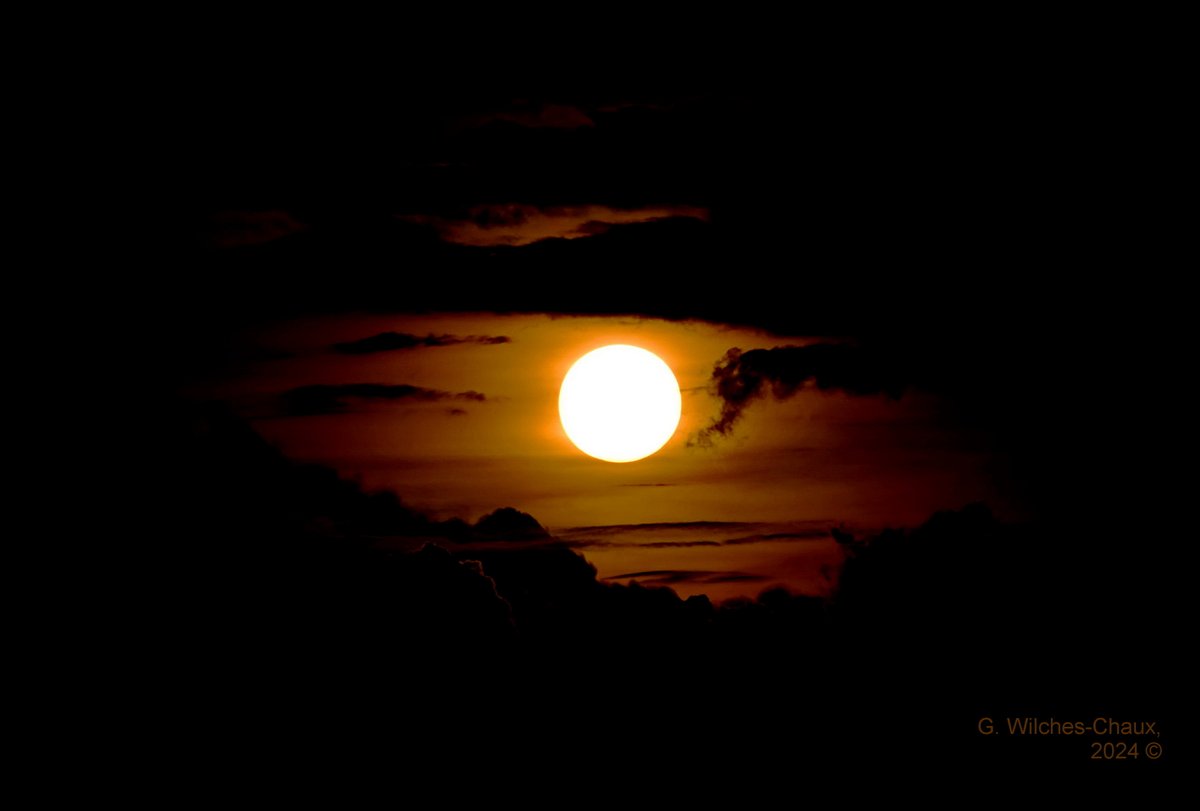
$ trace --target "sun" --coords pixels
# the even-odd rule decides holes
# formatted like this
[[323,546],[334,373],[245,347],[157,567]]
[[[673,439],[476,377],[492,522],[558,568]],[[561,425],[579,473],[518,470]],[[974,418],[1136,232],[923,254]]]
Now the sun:
[[681,416],[682,400],[678,382],[669,366],[655,354],[639,347],[628,345],[610,345],[589,352],[576,361],[564,377],[559,396],[559,411],[562,425],[568,437],[584,453],[604,461],[622,463],[640,460],[660,450],[674,435]]

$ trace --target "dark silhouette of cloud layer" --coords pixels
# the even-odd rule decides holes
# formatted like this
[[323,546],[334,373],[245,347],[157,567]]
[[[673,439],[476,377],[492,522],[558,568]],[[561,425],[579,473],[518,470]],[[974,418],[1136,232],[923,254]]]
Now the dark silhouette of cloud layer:
[[631,208],[616,208],[604,206],[568,206],[540,207],[513,203],[513,204],[472,206],[460,216],[451,218],[422,215],[402,216],[403,221],[434,227],[446,242],[462,246],[491,247],[518,247],[549,239],[569,240],[606,234],[619,225],[652,223],[675,218],[688,218],[703,222],[710,216],[707,209],[691,206],[662,206]]
[[721,545],[740,545],[760,543],[801,541],[817,540],[829,537],[829,533],[823,529],[813,529],[811,530],[753,534],[723,540]]
[[340,413],[347,410],[351,401],[406,401],[421,402],[462,401],[485,402],[486,395],[473,391],[455,393],[404,384],[389,384],[362,383],[358,384],[328,385],[320,384],[297,387],[281,394],[280,399],[283,411],[287,416],[303,416]]
[[626,548],[633,547],[647,549],[688,548],[732,546],[766,543],[786,543],[819,540],[829,537],[829,531],[821,529],[797,532],[762,533],[715,540],[706,539],[686,540],[639,541],[635,540],[609,540],[605,535],[593,536],[580,536],[566,535],[565,543],[573,548]]
[[477,540],[543,540],[551,537],[537,520],[528,514],[510,507],[505,507],[494,511],[480,518],[474,526],[475,535]]
[[815,521],[803,522],[804,526],[743,522],[694,521],[592,526],[564,529],[557,534],[564,542],[573,548],[613,548],[632,547],[652,549],[661,548],[686,548],[732,546],[765,543],[785,543],[821,540],[830,537],[828,522]]
[[664,530],[713,530],[724,531],[756,526],[755,524],[743,522],[702,521],[693,521],[689,522],[665,522],[601,525],[573,527],[563,530],[564,534],[608,535],[632,532],[650,532]]
[[460,336],[448,334],[419,336],[407,333],[386,332],[354,341],[333,344],[334,351],[344,354],[355,355],[371,354],[380,352],[428,347],[441,347],[469,343],[487,345],[497,345],[512,342],[508,336],[498,336],[476,335]]
[[764,581],[770,579],[766,576],[733,571],[677,570],[650,570],[607,576],[604,580],[635,580],[644,585],[671,585],[684,582],[706,584]]
[[909,382],[893,360],[877,349],[849,344],[818,343],[802,346],[790,346],[744,351],[731,348],[713,370],[712,387],[721,401],[721,414],[713,423],[698,433],[695,442],[701,445],[710,444],[715,436],[726,436],[731,432],[747,406],[756,400],[769,395],[779,399],[791,397],[808,383],[823,391],[835,390],[858,396],[883,395],[896,399],[901,396]]
[[495,105],[484,111],[463,116],[454,122],[457,126],[468,128],[495,126],[514,126],[533,129],[544,128],[572,130],[583,127],[595,127],[594,123],[585,110],[577,106],[561,104],[548,101],[513,100],[503,105]]
[[[152,481],[136,488],[137,521],[154,539],[136,554],[138,566],[99,587],[128,595],[133,619],[122,626],[146,631],[138,650],[178,652],[190,680],[188,698],[238,714],[274,699],[300,724],[311,724],[318,705],[340,713],[353,701],[375,722],[392,700],[405,729],[502,729],[582,737],[594,718],[653,712],[697,736],[714,728],[733,739],[789,725],[803,741],[864,757],[863,730],[884,732],[910,704],[919,707],[922,728],[903,735],[938,741],[986,713],[1035,706],[1048,695],[1082,703],[1081,712],[1128,712],[1130,689],[1137,690],[1138,712],[1165,717],[1164,674],[1178,672],[1170,653],[1182,650],[1180,589],[1162,564],[1177,538],[1149,522],[1137,543],[1083,531],[1003,523],[981,506],[938,514],[916,530],[893,530],[844,544],[848,555],[831,598],[821,599],[769,588],[757,597],[714,604],[703,596],[680,600],[670,582],[745,582],[745,572],[681,569],[628,572],[629,585],[601,578],[583,556],[544,534],[535,518],[508,507],[475,522],[431,520],[389,493],[370,494],[323,466],[295,464],[225,411],[187,409],[159,440]],[[945,759],[972,754],[996,764],[998,755],[965,735]],[[895,736],[878,745],[895,762]],[[707,716],[687,726],[697,707]],[[572,713],[583,692],[587,708]]]
[[302,231],[306,227],[286,211],[274,210],[242,211],[227,211],[216,211],[210,218],[210,237],[216,245],[226,248],[267,243]]

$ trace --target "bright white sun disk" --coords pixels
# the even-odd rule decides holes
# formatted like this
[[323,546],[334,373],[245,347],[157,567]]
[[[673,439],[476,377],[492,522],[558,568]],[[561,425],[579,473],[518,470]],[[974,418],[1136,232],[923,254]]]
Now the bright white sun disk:
[[631,462],[647,457],[662,448],[674,434],[681,416],[682,400],[678,383],[669,366],[656,355],[644,349],[628,345],[610,345],[590,352],[576,361],[563,380],[559,401],[560,418],[566,434],[577,447],[588,455],[610,462]]

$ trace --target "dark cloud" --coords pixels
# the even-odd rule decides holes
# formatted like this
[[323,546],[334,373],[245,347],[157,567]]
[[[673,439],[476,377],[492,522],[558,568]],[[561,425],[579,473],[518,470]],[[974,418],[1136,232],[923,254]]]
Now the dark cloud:
[[491,345],[497,345],[512,342],[508,336],[491,336],[477,335],[459,336],[448,334],[419,336],[406,333],[387,332],[354,341],[334,344],[332,348],[342,354],[358,355],[397,350],[403,350],[421,347],[440,347],[468,343]]
[[[763,523],[698,521],[694,522],[674,522],[580,527],[561,530],[558,534],[572,548],[681,548],[734,546],[761,543],[782,543],[819,540],[830,537],[827,522],[816,521],[806,522],[803,528],[788,525],[776,532],[765,531],[774,525]],[[717,535],[717,538],[693,537],[700,533]],[[682,539],[671,539],[672,534],[683,535]],[[665,534],[667,540],[651,540]],[[650,540],[637,540],[648,536]],[[731,535],[740,530],[742,534]]]
[[210,231],[209,238],[214,246],[220,248],[232,248],[242,246],[264,244],[303,231],[307,226],[299,221],[289,212],[281,210],[227,211],[215,212],[210,219]]
[[803,540],[817,540],[829,537],[829,531],[822,529],[813,529],[811,530],[758,534],[726,539],[721,542],[722,545],[737,545],[772,542],[785,542]]
[[689,583],[712,584],[738,582],[753,582],[770,579],[765,576],[732,571],[725,572],[696,570],[650,570],[609,576],[603,579],[610,580],[636,580],[644,584],[657,585],[670,585],[685,582]]
[[653,541],[638,542],[634,541],[610,541],[592,537],[572,538],[566,542],[574,548],[602,547],[607,548],[627,547],[648,548],[685,548],[731,546],[765,543],[782,543],[800,541],[820,540],[829,536],[827,530],[814,530],[799,532],[785,532],[749,535],[719,540]]
[[[1144,534],[1136,544],[1125,544],[1099,531],[1064,530],[1045,524],[1010,524],[997,520],[985,505],[975,504],[963,509],[938,513],[913,530],[892,529],[846,546],[848,557],[838,578],[831,608],[836,629],[877,648],[881,657],[939,658],[951,645],[964,663],[976,663],[1006,674],[1041,672],[1037,663],[1052,658],[1064,689],[1105,696],[1105,690],[1088,681],[1087,674],[1095,672],[1091,651],[1121,649],[1125,643],[1167,652],[1173,631],[1156,618],[1173,614],[1170,604],[1178,594],[1169,570],[1158,566],[1170,543]],[[1134,675],[1135,670],[1109,658],[1102,679],[1118,684]],[[996,651],[1009,644],[1020,648],[1020,658],[996,658]],[[1121,595],[1111,600],[1113,588]]]
[[[670,582],[736,582],[749,576],[735,571],[634,573],[626,578],[662,581],[627,585],[597,580],[595,567],[554,538],[532,516],[512,508],[497,509],[470,526],[462,521],[433,521],[403,504],[393,493],[368,493],[324,466],[293,464],[226,411],[209,409],[189,417],[185,444],[173,443],[169,454],[174,490],[157,504],[167,516],[192,515],[202,503],[204,512],[182,529],[179,552],[191,561],[185,571],[195,576],[197,589],[228,601],[210,621],[237,623],[236,639],[255,640],[259,623],[275,623],[273,638],[309,639],[312,644],[364,644],[374,650],[377,634],[398,633],[403,640],[451,644],[472,639],[472,645],[502,643],[514,632],[527,642],[549,650],[565,650],[607,641],[681,644],[704,634],[714,615],[708,600],[683,600],[662,586]],[[398,664],[405,661],[406,647],[395,649]],[[212,612],[215,598],[208,598],[200,610]]]
[[403,384],[385,384],[363,383],[336,385],[308,385],[289,390],[279,396],[283,411],[287,416],[301,416],[340,413],[348,408],[348,401],[365,400],[430,402],[453,400],[484,402],[487,396],[473,391],[454,393]]
[[[743,240],[727,232],[715,210],[710,222],[683,216],[613,224],[606,232],[569,239],[542,239],[523,245],[474,246],[443,241],[434,226],[401,221],[393,215],[321,221],[295,237],[251,249],[224,251],[206,257],[207,286],[187,299],[198,319],[213,310],[256,316],[365,309],[374,312],[489,312],[642,315],[676,320],[693,319],[758,327],[783,335],[820,335],[886,329],[899,319],[919,325],[924,291],[915,280],[909,293],[890,289],[888,280],[866,286],[841,273],[805,279],[807,295],[799,302],[764,284],[729,282],[715,295],[646,282],[648,268],[746,264],[746,250],[757,250],[758,235]],[[604,278],[603,286],[513,285],[511,279],[560,273],[567,266],[582,278]],[[438,268],[438,272],[389,273],[395,267]],[[852,312],[827,305],[828,301],[856,301]],[[916,307],[901,313],[896,305],[902,301]],[[339,267],[337,279],[328,279],[328,267]]]
[[462,522],[434,522],[406,506],[392,492],[369,493],[325,467],[293,463],[224,409],[187,409],[182,424],[159,436],[156,454],[162,479],[141,484],[142,518],[160,538],[156,549],[142,559],[143,589],[152,589],[158,601],[154,611],[140,611],[160,644],[175,644],[250,668],[279,666],[308,652],[342,650],[352,656],[377,651],[381,661],[404,661],[416,645],[460,649],[503,642],[514,634],[510,606],[497,594],[495,582],[477,565],[419,540],[413,552],[383,551],[370,538],[403,536],[415,539],[454,536],[466,529]]
[[[223,137],[205,139],[206,150],[189,150],[187,187],[196,198],[228,209],[233,201],[262,199],[319,229],[343,230],[338,249],[368,256],[377,267],[422,268],[424,247],[395,251],[378,234],[344,233],[383,215],[455,217],[475,206],[497,205],[634,207],[669,204],[711,209],[717,245],[679,253],[675,263],[644,263],[648,267],[686,267],[697,254],[718,267],[772,267],[781,255],[804,264],[804,274],[779,286],[732,274],[722,279],[717,296],[709,286],[639,288],[637,310],[762,325],[788,335],[842,334],[902,328],[1013,324],[1012,314],[1056,313],[1075,296],[1069,285],[1044,285],[1043,265],[1059,252],[1106,246],[1137,247],[1135,217],[1116,234],[1102,227],[1121,207],[1104,212],[1120,171],[1101,177],[1093,169],[1115,154],[1094,131],[1059,107],[1059,90],[1038,76],[996,78],[924,76],[881,82],[876,74],[849,93],[833,84],[806,95],[803,138],[796,135],[792,86],[770,88],[761,79],[733,87],[692,76],[647,91],[641,76],[619,93],[569,88],[510,97],[438,92],[381,110],[370,93],[349,111],[339,97],[340,136],[318,135],[307,123],[318,101],[301,93],[292,119],[276,106],[262,110],[258,97],[239,106],[226,99],[209,111]],[[478,310],[477,299],[503,311],[545,307],[536,291],[510,289],[490,298],[458,287],[464,272],[491,270],[504,279],[500,255],[489,262],[451,250],[441,255],[439,309]],[[310,306],[341,309],[354,294],[368,306],[427,307],[416,273],[396,274],[398,291],[380,291],[341,261],[337,280],[324,271]],[[631,305],[628,298],[582,290],[556,290],[549,312]],[[802,296],[778,295],[795,284],[803,285]],[[596,244],[576,249],[587,264]]]
[[699,432],[694,442],[701,445],[711,444],[713,437],[729,435],[748,404],[769,394],[780,400],[791,397],[809,382],[822,391],[835,390],[859,396],[878,395],[899,398],[910,382],[893,358],[875,348],[850,344],[819,343],[802,346],[790,346],[744,351],[733,347],[715,367],[712,374],[712,388],[721,401],[721,414],[712,424]]
[[534,518],[528,514],[510,507],[505,507],[496,510],[480,518],[474,526],[475,539],[480,540],[543,540],[549,537],[547,530]]
[[688,531],[721,530],[751,526],[769,526],[764,524],[704,522],[624,525],[563,530],[553,535],[531,516],[513,508],[502,508],[480,519],[470,534],[461,536],[459,540],[464,544],[483,542],[501,547],[507,542],[544,542],[575,549],[600,548],[631,548],[654,549],[713,547],[766,543],[818,540],[830,537],[828,530],[821,528],[743,535],[719,540],[705,539],[671,540],[611,540],[613,536],[635,535],[648,532],[652,538],[658,533],[676,531],[683,533]]
[[702,572],[682,570],[649,570],[609,576],[604,579],[652,578],[674,578],[677,580],[683,580],[690,579],[695,576],[709,574],[708,572]]
[[467,219],[474,224],[483,228],[502,226],[522,225],[538,212],[535,207],[516,204],[508,204],[506,205],[491,205],[477,206],[468,210]]
[[625,487],[653,487],[657,488],[664,487],[673,487],[678,485],[671,483],[627,483],[618,485],[616,486]]
[[606,535],[638,531],[681,530],[702,530],[706,529],[721,530],[728,530],[756,526],[756,524],[744,522],[694,521],[690,522],[668,522],[583,526],[564,529],[561,533],[570,534]]
[[537,100],[522,99],[511,101],[487,111],[464,116],[457,122],[459,126],[473,128],[500,125],[504,125],[535,129],[543,128],[573,130],[583,127],[594,127],[595,123],[584,110],[577,106]]
[[857,543],[853,534],[845,531],[842,527],[835,527],[830,529],[830,534],[837,543],[846,546],[850,546]]
[[511,203],[472,206],[453,216],[434,216],[423,214],[400,215],[399,220],[435,228],[444,241],[462,246],[489,247],[520,247],[551,239],[567,241],[607,234],[618,224],[643,224],[678,218],[707,222],[711,213],[704,207],[677,205],[662,205],[630,208],[593,205],[539,207],[526,204]]
[[634,547],[643,548],[680,548],[711,547],[722,546],[720,542],[709,540],[681,541],[625,542],[585,538],[568,540],[567,543],[574,548],[591,548],[595,547],[608,548]]
[[589,220],[576,227],[573,233],[583,236],[593,236],[606,233],[613,227],[612,223],[596,220]]
[[[137,487],[137,522],[154,538],[136,553],[137,567],[102,588],[132,596],[130,616],[145,629],[144,649],[185,651],[198,697],[240,713],[275,697],[305,725],[319,703],[341,712],[349,701],[360,701],[376,721],[390,698],[412,696],[434,729],[449,722],[429,677],[450,678],[454,729],[524,729],[537,718],[559,718],[563,728],[577,729],[600,708],[651,708],[678,723],[699,705],[712,710],[695,730],[739,734],[746,718],[769,718],[764,734],[784,720],[822,748],[837,740],[839,753],[861,745],[863,730],[886,732],[898,701],[918,704],[933,740],[1002,708],[1040,706],[1047,694],[1083,703],[1080,712],[1125,711],[1134,696],[1142,712],[1170,718],[1163,673],[1182,672],[1184,584],[1166,579],[1179,537],[1148,520],[1135,544],[1130,539],[999,522],[982,507],[940,514],[913,531],[889,531],[855,543],[829,600],[774,590],[714,606],[706,597],[681,600],[668,583],[768,582],[739,571],[648,570],[624,573],[628,584],[602,579],[582,555],[553,541],[459,544],[487,525],[432,521],[390,494],[371,494],[325,467],[292,463],[244,424],[223,412],[186,410],[173,433],[158,434],[151,481]],[[538,525],[517,510],[500,510],[493,520],[499,533]],[[857,707],[846,745],[825,733],[843,728]],[[397,716],[413,724],[414,700],[405,700]],[[107,553],[120,550],[121,538],[96,543]],[[589,695],[585,709],[570,713],[581,690]],[[386,542],[406,539],[405,552]]]
[[[635,315],[753,326],[780,335],[841,335],[894,348],[897,355],[939,365],[945,376],[971,376],[992,368],[1003,374],[1018,366],[1039,377],[1061,368],[1056,341],[1075,321],[1061,317],[1065,305],[1050,288],[1033,297],[1021,297],[1033,280],[1007,276],[1003,284],[982,274],[961,281],[950,304],[941,285],[944,274],[869,275],[837,270],[838,262],[821,260],[819,248],[803,248],[807,260],[831,270],[804,276],[804,296],[787,295],[788,288],[750,276],[725,278],[717,290],[647,283],[649,268],[754,265],[756,252],[794,254],[802,249],[793,243],[767,247],[772,237],[755,228],[744,234],[730,227],[728,215],[715,209],[709,222],[683,217],[613,225],[607,232],[573,239],[541,239],[526,245],[482,247],[445,242],[434,228],[397,220],[393,214],[317,221],[305,232],[268,244],[212,253],[204,258],[205,286],[180,297],[187,306],[162,327],[173,339],[166,345],[194,344],[198,353],[215,344],[223,321],[211,317],[217,311],[232,321],[307,313],[366,309],[373,312],[488,312]],[[603,278],[603,285],[513,285],[512,278],[554,277],[566,266],[581,278]],[[340,268],[335,280],[328,276],[329,267]],[[396,267],[412,268],[412,273],[394,273]],[[764,256],[764,267],[776,260]]]

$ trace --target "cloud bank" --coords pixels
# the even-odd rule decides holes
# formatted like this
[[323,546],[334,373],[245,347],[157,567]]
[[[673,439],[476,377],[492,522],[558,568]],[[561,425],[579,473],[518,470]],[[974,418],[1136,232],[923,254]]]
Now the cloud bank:
[[809,383],[823,391],[840,391],[857,396],[883,395],[895,399],[901,397],[909,382],[892,358],[876,348],[840,343],[818,343],[804,346],[788,346],[744,351],[732,347],[714,368],[711,379],[712,388],[721,401],[721,414],[708,426],[700,431],[693,442],[701,446],[711,445],[714,437],[729,435],[749,404],[768,395],[782,400],[791,397]]
[[404,384],[359,383],[355,384],[331,385],[320,384],[297,387],[279,395],[283,413],[289,416],[305,416],[340,413],[347,411],[352,401],[405,401],[422,402],[461,401],[484,402],[487,396],[478,392],[470,391],[454,393]]
[[430,347],[441,347],[462,344],[498,345],[511,342],[511,338],[507,336],[474,335],[462,336],[448,334],[419,336],[407,333],[385,332],[355,341],[336,343],[332,347],[335,352],[351,355],[362,355],[390,351]]

